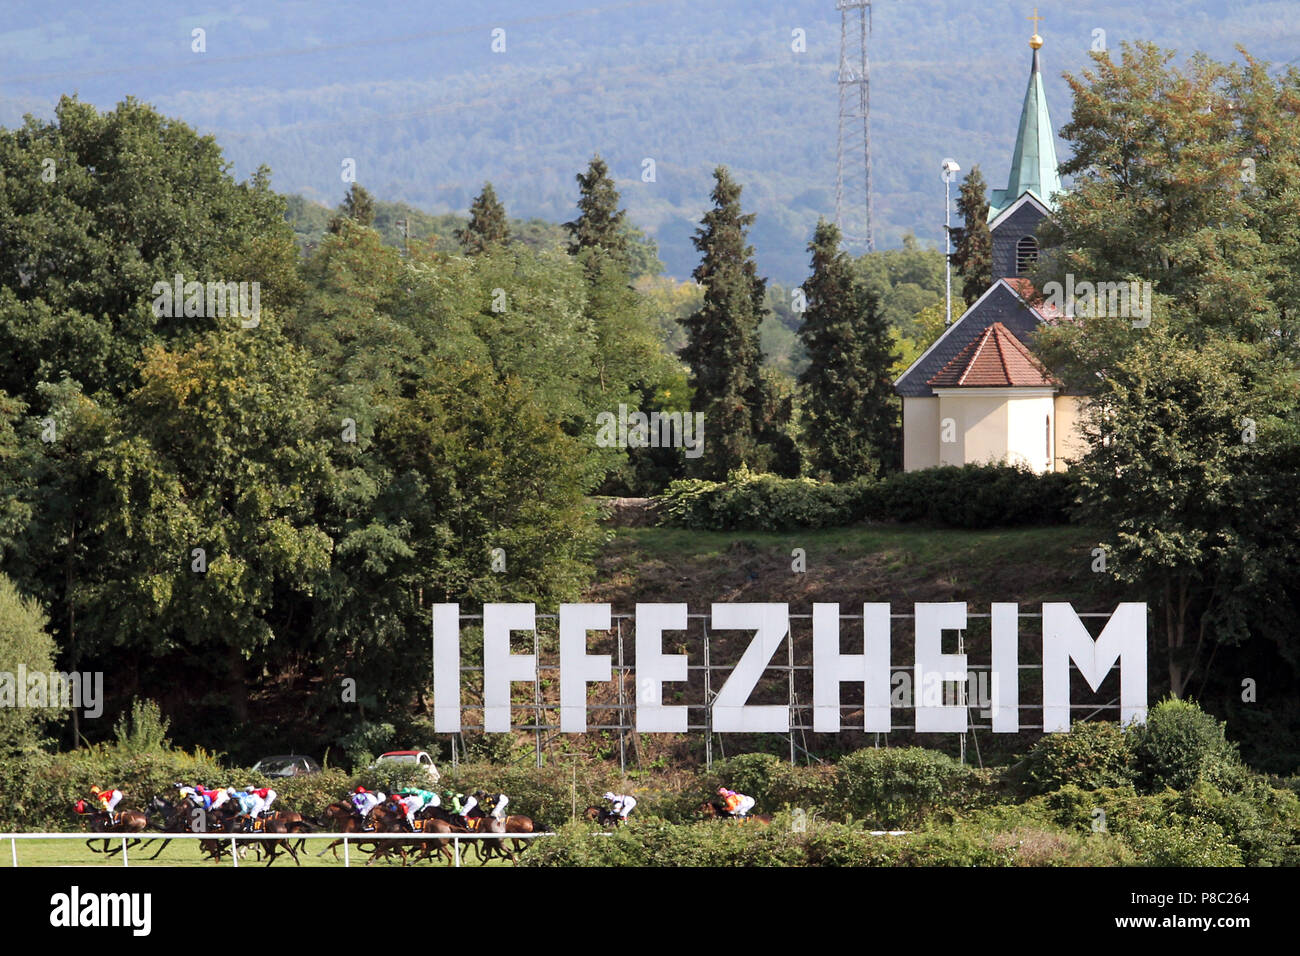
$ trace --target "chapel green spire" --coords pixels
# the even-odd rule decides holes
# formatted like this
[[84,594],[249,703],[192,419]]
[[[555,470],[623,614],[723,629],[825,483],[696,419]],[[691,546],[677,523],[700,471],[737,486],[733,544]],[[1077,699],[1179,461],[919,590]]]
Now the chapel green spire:
[[1055,146],[1055,136],[1049,113],[1040,67],[1039,51],[1044,41],[1036,31],[1030,41],[1033,54],[1031,73],[1022,109],[1016,142],[1006,190],[993,190],[989,213],[990,221],[1015,202],[1027,191],[1049,208],[1053,208],[1052,194],[1061,190]]

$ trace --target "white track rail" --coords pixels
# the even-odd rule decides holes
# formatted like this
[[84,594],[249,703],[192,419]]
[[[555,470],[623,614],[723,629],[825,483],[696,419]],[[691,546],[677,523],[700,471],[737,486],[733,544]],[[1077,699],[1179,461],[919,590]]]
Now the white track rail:
[[238,844],[262,840],[310,840],[321,839],[342,841],[345,867],[350,866],[350,843],[366,843],[381,840],[399,840],[407,842],[418,842],[424,840],[452,840],[455,866],[461,866],[460,840],[528,840],[554,836],[551,832],[520,834],[468,833],[460,834],[380,833],[325,833],[321,832],[281,834],[249,833],[165,833],[154,831],[143,831],[136,834],[106,833],[0,833],[0,840],[10,840],[12,867],[18,867],[17,846],[18,840],[36,840],[121,841],[122,865],[129,866],[127,843],[133,840],[190,840],[230,842],[233,865],[237,868],[239,864],[237,850]]

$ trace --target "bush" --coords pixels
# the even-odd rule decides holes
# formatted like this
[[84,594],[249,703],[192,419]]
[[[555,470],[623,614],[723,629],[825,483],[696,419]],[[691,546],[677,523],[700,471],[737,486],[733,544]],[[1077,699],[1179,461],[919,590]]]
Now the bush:
[[726,482],[686,480],[672,482],[655,500],[660,525],[701,530],[782,530],[839,527],[867,520],[914,522],[973,529],[1026,524],[1066,524],[1076,497],[1076,480],[1067,473],[1036,474],[1026,469],[1002,465],[949,466],[895,474],[879,481],[866,477],[842,484],[820,483],[807,478],[787,479],[740,470],[729,475]]
[[1238,793],[1225,793],[1206,783],[1195,784],[1169,804],[1180,818],[1190,821],[1212,824],[1220,829],[1231,843],[1240,850],[1242,863],[1253,866],[1275,866],[1291,864],[1300,843],[1300,800],[1292,792],[1270,788],[1262,778],[1255,777]]
[[1172,815],[1160,824],[1143,821],[1134,826],[1130,841],[1137,856],[1138,865],[1158,867],[1194,866],[1239,866],[1243,863],[1241,853],[1217,824],[1199,819],[1188,820]]
[[943,753],[922,748],[861,749],[841,759],[837,766],[836,792],[839,796],[838,806],[830,808],[841,815],[866,821],[873,829],[909,829],[917,827],[941,810],[960,810],[980,805],[989,789],[989,775],[965,766]]
[[[601,802],[599,796],[609,790],[630,794],[640,800],[641,792],[620,779],[616,768],[602,763],[579,763],[576,768],[557,764],[541,768],[530,765],[505,766],[489,763],[461,764],[455,769],[443,767],[439,789],[455,789],[469,794],[479,789],[491,792],[505,792],[510,798],[508,812],[526,815],[549,830],[569,820],[575,812],[580,817],[586,806]],[[635,813],[642,814],[645,808],[639,805]]]
[[785,479],[769,474],[755,474],[743,469],[729,474],[727,483],[692,479],[673,481],[654,501],[660,525],[705,530],[781,530],[836,527],[853,521],[852,503],[871,482],[868,478],[841,485],[822,483],[807,478]]
[[79,822],[72,808],[78,799],[90,797],[90,786],[113,786],[123,791],[122,809],[144,810],[153,796],[171,797],[174,793],[173,784],[182,781],[220,781],[227,777],[213,755],[200,753],[193,755],[178,751],[132,753],[110,746],[101,745],[94,748],[55,755],[36,753],[22,759],[0,761],[0,790],[6,798],[0,802],[0,828],[18,831],[56,831],[77,829]]
[[787,761],[770,754],[751,753],[740,755],[715,763],[712,772],[703,774],[699,790],[690,793],[692,812],[703,800],[716,799],[716,791],[720,785],[755,798],[754,812],[773,813],[783,809],[828,810],[834,802],[836,771],[832,765],[809,767],[793,766]]
[[1046,734],[1035,743],[1015,773],[1015,780],[1030,794],[1044,794],[1071,784],[1088,791],[1132,785],[1134,777],[1134,759],[1127,736],[1119,726],[1110,722],[1075,722],[1068,734]]
[[904,522],[922,522],[944,526],[973,529],[1026,524],[1037,525],[1067,523],[1076,494],[1076,480],[1067,473],[1037,474],[1027,469],[1003,465],[971,465],[946,466],[896,474],[867,491],[861,517]]
[[1131,746],[1135,756],[1138,786],[1148,792],[1157,792],[1165,788],[1181,791],[1202,780],[1227,789],[1238,789],[1246,776],[1235,746],[1225,738],[1225,725],[1191,701],[1170,698],[1163,701],[1149,711],[1146,722],[1130,729]]
[[[16,676],[21,666],[34,673],[48,673],[54,670],[54,659],[58,647],[45,629],[48,622],[39,602],[20,593],[8,576],[0,573],[0,671]],[[14,707],[15,700],[0,703],[0,755],[33,752],[41,745],[42,722],[62,716],[58,708]]]

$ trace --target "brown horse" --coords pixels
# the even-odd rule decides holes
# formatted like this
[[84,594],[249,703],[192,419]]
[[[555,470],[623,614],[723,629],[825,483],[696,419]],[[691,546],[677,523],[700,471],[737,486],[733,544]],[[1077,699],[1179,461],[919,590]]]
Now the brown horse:
[[[359,816],[348,801],[339,801],[326,807],[323,815],[330,829],[347,834],[374,832],[374,828]],[[338,859],[337,847],[344,842],[340,839],[334,841],[319,852],[318,857],[333,849],[336,862]],[[369,845],[373,848],[379,841],[371,841]],[[358,848],[363,844],[357,842]]]
[[[261,824],[260,833],[289,834],[302,832],[300,825],[305,825],[298,813],[284,813],[276,812],[255,822]],[[292,840],[258,840],[259,848],[265,850],[268,857],[266,866],[271,866],[280,850],[287,851],[296,864],[301,865],[298,854],[305,841],[299,838],[297,850]]]
[[[373,822],[375,832],[388,833],[413,832],[407,822],[404,808],[390,799],[377,806],[371,811],[370,818]],[[392,840],[373,841],[378,844],[371,854],[371,858],[366,863],[367,867],[378,858],[387,858],[395,849],[400,855],[403,867],[407,865],[407,848],[409,844],[404,841]]]
[[458,833],[468,832],[452,824],[435,812],[441,808],[427,807],[416,814],[417,832],[425,834],[437,834],[439,838],[420,841],[421,853],[417,859],[429,859],[431,854],[436,852],[440,857],[445,857],[449,864],[454,864],[455,858],[452,850],[447,847],[452,841],[449,836]]
[[[524,815],[510,814],[503,820],[497,820],[490,816],[484,816],[478,832],[498,834],[507,834],[511,833],[530,834],[536,832],[543,832],[531,818]],[[530,841],[501,839],[476,841],[479,845],[480,866],[485,863],[494,856],[510,859],[512,863],[516,862],[518,854],[523,852]]]
[[[297,833],[312,832],[313,826],[299,812],[278,810],[268,814],[264,814],[259,818],[262,822],[261,832],[276,832]],[[305,850],[305,839],[299,838],[292,847],[284,846],[297,861],[296,854]],[[259,857],[262,843],[273,844],[281,847],[281,841],[258,841]],[[275,828],[269,827],[274,820]]]
[[[78,815],[86,818],[91,831],[101,834],[108,833],[134,834],[143,832],[148,826],[148,818],[145,813],[131,810],[118,811],[111,815],[105,811],[88,811],[86,801],[80,799],[73,809]],[[120,845],[110,850],[110,838],[104,838],[102,849],[96,849],[95,844],[98,840],[87,840],[87,846],[93,852],[99,852],[110,856],[123,851],[124,846]],[[126,849],[139,845],[142,840],[133,837],[125,845]]]
[[[219,813],[201,808],[186,800],[179,800],[173,804],[159,796],[155,796],[146,811],[146,816],[161,816],[161,830],[164,834],[177,833],[202,833],[212,831],[221,832],[224,828],[224,819]],[[214,861],[219,859],[224,847],[218,841],[199,841],[201,851]],[[163,850],[172,842],[170,838],[162,838],[161,846],[150,859],[157,859]]]
[[616,813],[608,808],[594,805],[587,807],[582,815],[585,820],[598,823],[603,827],[616,827],[622,822],[622,818]]
[[772,816],[765,814],[747,814],[743,817],[737,817],[725,809],[722,805],[715,802],[706,801],[697,808],[697,814],[706,819],[732,819],[742,823],[750,821],[769,826],[772,822]]

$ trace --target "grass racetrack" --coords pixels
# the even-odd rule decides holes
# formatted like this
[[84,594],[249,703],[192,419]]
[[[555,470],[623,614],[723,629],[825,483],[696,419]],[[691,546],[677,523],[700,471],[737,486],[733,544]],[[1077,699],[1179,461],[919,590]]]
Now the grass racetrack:
[[[123,867],[121,852],[109,856],[91,850],[80,840],[41,840],[0,838],[0,866],[13,867],[13,845],[17,843],[17,866],[22,867]],[[214,863],[200,851],[198,840],[173,840],[155,861],[148,859],[159,849],[160,843],[134,846],[127,851],[128,867],[232,867],[229,853],[222,856],[220,864]],[[329,840],[309,839],[304,850],[298,854],[302,867],[343,867],[343,846],[338,847],[338,861],[330,851],[322,857],[315,855],[329,845]],[[255,847],[240,843],[241,850],[247,845],[247,854],[240,859],[239,866],[266,867],[266,858],[257,859]],[[461,865],[479,867],[478,851],[466,842],[461,843]],[[370,858],[368,850],[360,850],[349,840],[350,866],[364,866]],[[281,850],[271,868],[296,868],[291,856]],[[445,860],[432,855],[431,860],[409,864],[424,867],[451,867]],[[394,852],[388,859],[377,859],[372,866],[401,866],[400,856]],[[482,865],[487,867],[512,865],[509,861],[495,858]],[[110,843],[110,848],[122,846],[119,837]],[[418,850],[407,852],[411,859]]]

